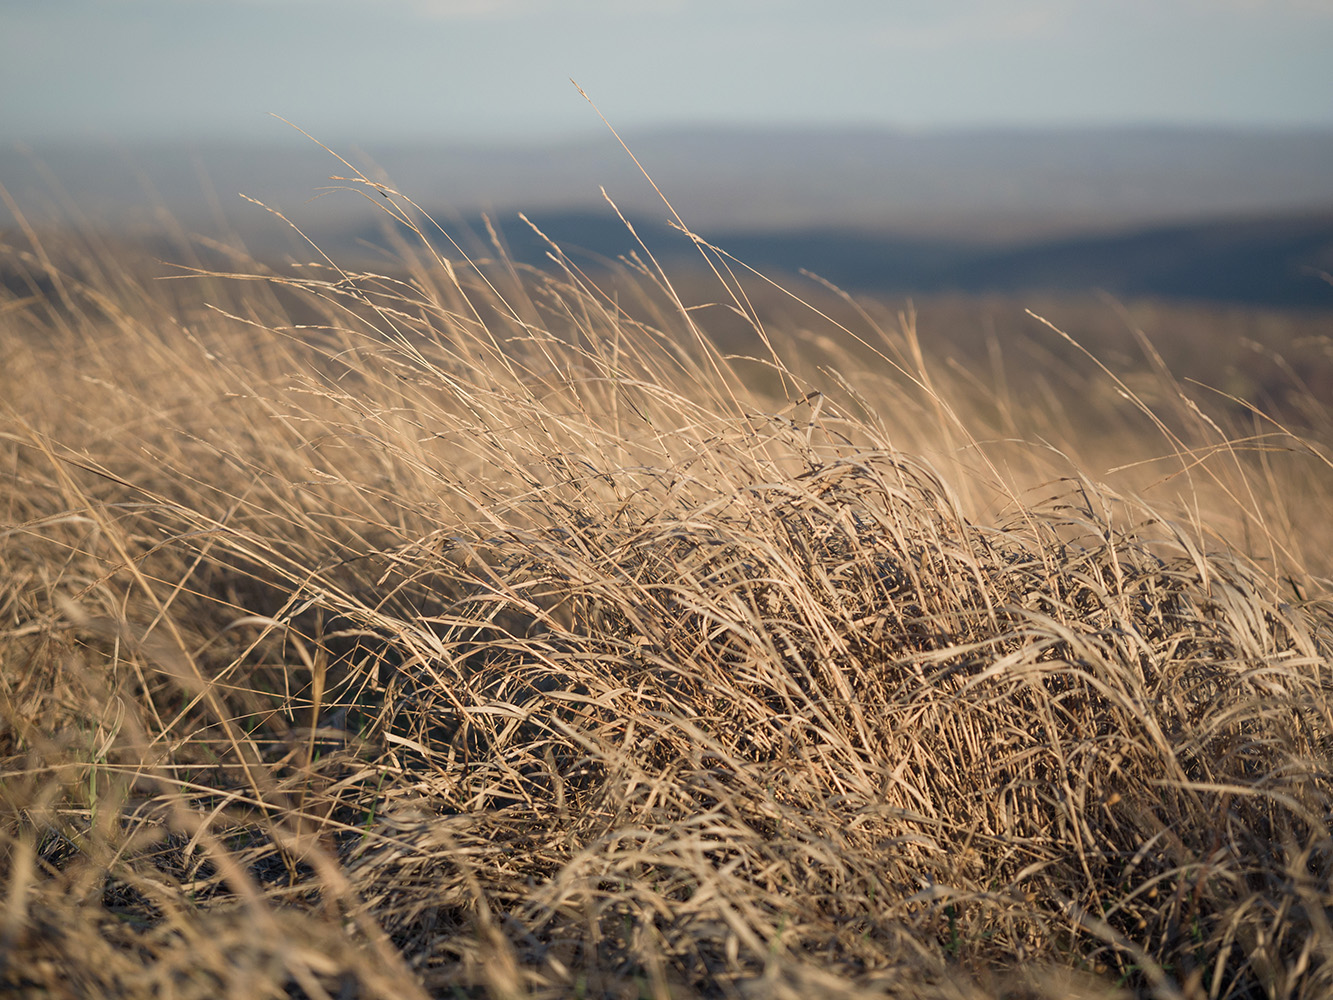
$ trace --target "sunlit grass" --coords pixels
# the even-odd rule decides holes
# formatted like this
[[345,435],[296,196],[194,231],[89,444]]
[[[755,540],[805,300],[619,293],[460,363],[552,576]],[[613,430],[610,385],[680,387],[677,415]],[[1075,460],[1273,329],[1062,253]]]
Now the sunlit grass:
[[[1042,348],[1078,374],[1078,386],[1051,384],[1050,373],[942,363],[906,311],[892,326],[867,313],[841,324],[784,297],[801,320],[783,328],[761,323],[753,303],[782,293],[721,255],[709,298],[657,271],[646,249],[620,276],[584,274],[555,249],[547,273],[435,254],[425,241],[401,247],[393,275],[343,273],[331,261],[243,278],[198,273],[167,284],[75,244],[10,246],[11,286],[1,304],[0,759],[3,763],[1,983],[32,995],[107,996],[1061,996],[1316,997],[1333,990],[1329,820],[1331,711],[1327,407],[1307,395],[1300,434],[1168,373],[1116,372],[1053,330]],[[413,205],[386,191],[385,205],[426,229]],[[731,317],[725,352],[712,332],[716,315]]]

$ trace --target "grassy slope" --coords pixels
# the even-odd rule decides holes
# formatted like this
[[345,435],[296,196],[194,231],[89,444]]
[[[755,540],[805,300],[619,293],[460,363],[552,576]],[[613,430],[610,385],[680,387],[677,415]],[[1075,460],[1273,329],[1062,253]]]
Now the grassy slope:
[[[651,268],[610,295],[574,273],[483,272],[404,254],[405,282],[308,268],[281,278],[161,283],[96,242],[9,248],[12,272],[34,276],[0,301],[0,767],[0,985],[52,996],[961,996],[1008,995],[1321,996],[1333,989],[1329,826],[1333,612],[1327,578],[1328,422],[1312,399],[1304,438],[1184,392],[1165,371],[1121,383],[1052,334],[1050,349],[1104,388],[1099,397],[1010,370],[1005,386],[931,361],[912,327],[839,329],[812,314],[782,330],[745,322],[754,358],[725,358],[697,325],[723,308],[689,309]],[[1081,458],[1108,448],[1042,414],[1095,405],[1119,455],[1159,459],[1100,482]],[[711,292],[743,318],[748,301],[731,279]]]

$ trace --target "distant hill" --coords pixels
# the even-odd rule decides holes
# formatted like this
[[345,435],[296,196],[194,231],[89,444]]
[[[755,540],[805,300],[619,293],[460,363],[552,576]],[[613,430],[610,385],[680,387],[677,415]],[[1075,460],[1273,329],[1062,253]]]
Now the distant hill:
[[[1150,227],[1127,233],[1097,234],[996,246],[914,238],[829,227],[770,232],[722,230],[700,235],[747,265],[772,274],[808,270],[849,290],[890,293],[1006,293],[1040,291],[1081,292],[1103,290],[1126,297],[1142,296],[1285,307],[1333,309],[1333,287],[1319,272],[1333,272],[1333,212]],[[530,219],[580,266],[642,251],[624,225],[611,213],[533,212]],[[698,250],[680,233],[660,223],[632,218],[637,233],[658,260],[677,268],[701,261]],[[501,227],[506,248],[514,259],[536,265],[546,264],[550,247],[519,220],[512,219]],[[471,231],[473,243],[484,254],[481,220],[473,218],[453,232]]]
[[[1006,242],[1227,216],[1289,213],[1316,207],[1333,208],[1333,131],[1124,128],[911,132],[878,129],[715,127],[628,131],[624,137],[690,226],[715,230],[775,231],[815,227],[848,227],[977,242]],[[192,227],[213,225],[211,199],[247,240],[273,233],[275,222],[238,196],[240,192],[279,208],[304,227],[335,229],[369,216],[369,203],[344,194],[310,203],[333,175],[351,173],[333,155],[294,132],[278,131],[269,145],[51,145],[27,153],[0,143],[0,180],[28,212],[49,196],[52,178],[89,217],[117,223],[133,218],[149,222],[156,202]],[[610,133],[600,132],[558,143],[475,146],[439,140],[336,149],[353,164],[389,181],[423,206],[466,214],[484,210],[604,210],[602,187],[625,209],[651,217],[666,217],[656,195]]]
[[[807,268],[850,288],[894,292],[1106,289],[1120,294],[1305,306],[1333,306],[1333,289],[1311,272],[1333,268],[1333,131],[1122,128],[921,132],[836,128],[716,127],[630,132],[624,137],[690,226],[753,266],[781,272]],[[0,180],[32,222],[54,217],[160,247],[169,260],[178,257],[162,239],[164,211],[190,231],[239,236],[258,257],[308,256],[311,250],[276,218],[237,195],[254,197],[282,212],[333,256],[362,253],[359,241],[382,243],[382,200],[371,189],[316,198],[351,169],[294,131],[265,146],[157,145],[125,148],[89,143],[24,151],[0,145]],[[634,245],[601,194],[603,187],[662,256],[693,259],[694,248],[664,224],[669,212],[612,136],[599,133],[558,143],[472,146],[433,141],[338,151],[374,178],[385,178],[450,227],[462,230],[483,211],[500,220],[517,257],[541,262],[546,251],[515,218],[520,208],[565,245],[614,258]],[[14,223],[0,206],[0,229]]]

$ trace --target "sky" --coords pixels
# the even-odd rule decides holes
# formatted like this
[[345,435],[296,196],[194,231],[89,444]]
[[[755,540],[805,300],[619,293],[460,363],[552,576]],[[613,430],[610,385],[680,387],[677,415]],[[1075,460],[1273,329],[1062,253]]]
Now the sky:
[[598,130],[601,120],[569,81],[575,79],[611,122],[621,129],[682,124],[845,125],[935,129],[1157,124],[1333,128],[1333,0],[358,0],[0,0],[0,141],[30,143],[74,139],[273,139],[292,134],[275,113],[326,141],[457,140],[524,143]]

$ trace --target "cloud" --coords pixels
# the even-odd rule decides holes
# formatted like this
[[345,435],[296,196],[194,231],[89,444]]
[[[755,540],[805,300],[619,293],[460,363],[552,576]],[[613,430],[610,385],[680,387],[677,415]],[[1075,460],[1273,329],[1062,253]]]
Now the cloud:
[[1270,15],[1291,14],[1311,15],[1316,18],[1333,20],[1333,4],[1326,0],[1186,0],[1186,5],[1204,14],[1214,13],[1220,8]]
[[1090,24],[1099,20],[1152,30],[1163,23],[1178,24],[1197,18],[1241,24],[1260,18],[1269,24],[1277,22],[1297,31],[1299,25],[1310,21],[1333,22],[1333,0],[1017,0],[903,0],[875,8],[868,38],[882,48],[942,50],[978,42],[1006,42],[1055,39],[1068,34],[1076,24]]
[[1060,0],[1029,0],[1023,3],[1005,2],[1001,0],[973,0],[967,2],[896,5],[884,8],[872,31],[872,39],[883,48],[942,49],[978,41],[1009,41],[1055,36],[1065,23],[1074,5]]
[[422,16],[437,20],[502,20],[557,12],[571,16],[586,15],[621,16],[677,12],[692,7],[705,7],[703,0],[637,0],[630,2],[623,0],[395,0],[401,5]]
[[1293,27],[1301,20],[1333,21],[1333,4],[1326,0],[1169,0],[1097,0],[1107,8],[1132,17],[1148,14],[1160,14],[1166,16],[1190,15],[1210,19],[1257,16]]
[[[752,9],[758,18],[780,10],[800,9],[802,0],[381,0],[381,10],[396,8],[435,20],[505,20],[548,13],[556,13],[573,17],[588,15],[625,17],[711,11],[719,8]],[[287,6],[328,4],[331,0],[230,0],[230,2],[250,6]],[[364,7],[364,0],[340,0],[346,6]],[[217,0],[178,0],[178,2],[213,3]],[[101,0],[101,2],[133,2],[133,0]],[[0,0],[1,5],[12,0]]]

